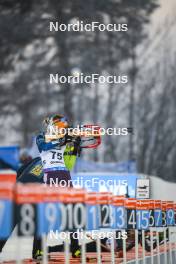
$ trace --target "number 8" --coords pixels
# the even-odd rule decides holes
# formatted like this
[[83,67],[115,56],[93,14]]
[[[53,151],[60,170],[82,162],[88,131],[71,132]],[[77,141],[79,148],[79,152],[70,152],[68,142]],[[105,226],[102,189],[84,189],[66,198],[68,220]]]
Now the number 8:
[[21,206],[21,210],[20,213],[22,219],[20,225],[20,231],[21,231],[23,235],[28,236],[33,235],[35,230],[34,215],[35,217],[34,209],[32,205],[30,204],[25,204]]

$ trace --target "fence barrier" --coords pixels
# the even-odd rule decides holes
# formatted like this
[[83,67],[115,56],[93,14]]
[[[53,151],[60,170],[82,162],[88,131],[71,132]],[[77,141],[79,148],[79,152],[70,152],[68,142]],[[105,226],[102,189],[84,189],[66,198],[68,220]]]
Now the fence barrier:
[[[165,263],[172,264],[176,263],[176,241],[175,237],[176,231],[176,205],[173,201],[147,200],[139,200],[122,196],[115,196],[111,193],[104,192],[100,193],[88,192],[83,189],[67,188],[60,188],[52,187],[40,184],[16,184],[14,174],[8,175],[0,175],[0,238],[1,242],[9,237],[17,223],[17,238],[18,243],[16,251],[16,260],[18,264],[24,261],[21,246],[20,239],[26,237],[37,237],[42,239],[43,257],[42,261],[44,264],[51,263],[81,263],[85,264],[89,262],[96,263],[128,263],[159,264]],[[56,253],[48,253],[47,242],[47,235],[64,240],[64,252]],[[79,238],[81,251],[81,255],[80,259],[73,259],[70,254],[70,236],[74,236],[74,239]],[[87,252],[87,243],[94,240],[96,247],[95,252]],[[25,263],[30,262],[36,263],[32,260],[25,260]],[[106,243],[102,242],[106,239]]]

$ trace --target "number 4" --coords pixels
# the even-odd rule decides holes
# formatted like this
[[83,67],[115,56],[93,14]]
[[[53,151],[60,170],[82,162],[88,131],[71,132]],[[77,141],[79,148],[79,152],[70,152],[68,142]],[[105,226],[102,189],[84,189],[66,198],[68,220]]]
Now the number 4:
[[135,218],[135,210],[132,210],[130,214],[128,223],[130,226],[131,224],[134,230],[136,225]]

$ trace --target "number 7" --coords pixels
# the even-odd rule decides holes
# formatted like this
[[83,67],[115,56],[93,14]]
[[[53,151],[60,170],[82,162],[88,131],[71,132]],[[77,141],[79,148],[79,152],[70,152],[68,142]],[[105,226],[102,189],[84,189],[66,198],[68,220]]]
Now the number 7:
[[55,159],[56,152],[55,151],[51,151],[52,155],[52,159]]

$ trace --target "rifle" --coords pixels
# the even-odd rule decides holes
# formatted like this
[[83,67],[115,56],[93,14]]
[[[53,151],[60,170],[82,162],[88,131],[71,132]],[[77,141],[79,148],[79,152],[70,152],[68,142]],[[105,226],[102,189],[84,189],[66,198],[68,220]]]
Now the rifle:
[[45,141],[48,142],[60,140],[67,134],[70,138],[73,138],[80,137],[81,141],[80,144],[80,148],[96,148],[101,144],[100,127],[96,125],[92,125],[90,124],[88,125],[82,125],[80,129],[78,128],[75,129],[71,128],[66,130],[66,133],[63,133],[62,130],[60,132],[56,131],[53,130],[54,133],[49,133],[45,135]]

